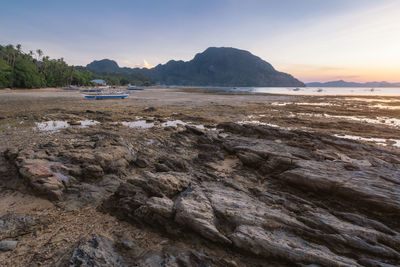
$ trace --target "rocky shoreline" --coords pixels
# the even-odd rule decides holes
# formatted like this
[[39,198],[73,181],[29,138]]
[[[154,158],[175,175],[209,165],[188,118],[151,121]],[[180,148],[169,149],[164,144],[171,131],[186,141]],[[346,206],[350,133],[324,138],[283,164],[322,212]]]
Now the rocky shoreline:
[[[0,259],[4,266],[369,266],[399,266],[400,259],[400,150],[389,144],[385,146],[342,138],[334,135],[341,129],[333,127],[324,131],[321,123],[332,123],[332,117],[307,120],[308,130],[298,126],[304,122],[297,118],[289,125],[289,116],[284,117],[283,112],[302,114],[307,107],[271,105],[244,100],[232,111],[233,98],[222,96],[218,103],[199,102],[182,104],[178,99],[164,104],[139,95],[137,99],[121,104],[117,102],[89,103],[84,107],[74,98],[59,99],[68,102],[57,109],[47,106],[39,112],[34,105],[21,112],[9,105],[4,122],[14,118],[35,117],[35,122],[47,120],[67,120],[73,126],[46,133],[32,131],[32,126],[19,128],[19,137],[12,127],[1,132],[0,159],[0,198],[3,204],[0,210]],[[378,124],[362,134],[373,136],[378,129],[389,138],[395,138],[397,127]],[[132,128],[115,122],[132,120],[132,116],[140,116],[155,127],[147,128]],[[348,129],[360,131],[355,122],[343,122],[341,117],[335,124],[348,127],[342,134],[356,134]],[[86,119],[100,121],[87,127],[73,127],[74,122]],[[166,125],[169,120],[189,121],[185,124]],[[344,110],[343,105],[327,107],[339,113]],[[324,113],[322,104],[312,109],[314,113]],[[248,108],[259,123],[247,114]],[[396,117],[398,113],[394,112],[384,114]]]

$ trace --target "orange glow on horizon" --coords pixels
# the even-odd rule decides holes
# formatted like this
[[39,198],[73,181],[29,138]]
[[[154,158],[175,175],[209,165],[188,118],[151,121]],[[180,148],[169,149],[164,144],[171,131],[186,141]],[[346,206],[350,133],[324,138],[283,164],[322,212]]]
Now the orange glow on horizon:
[[384,68],[353,68],[329,67],[324,67],[301,65],[295,65],[280,69],[282,71],[289,73],[302,81],[307,82],[325,82],[330,81],[343,80],[351,82],[368,82],[377,81],[396,82],[400,82],[400,67],[392,69]]

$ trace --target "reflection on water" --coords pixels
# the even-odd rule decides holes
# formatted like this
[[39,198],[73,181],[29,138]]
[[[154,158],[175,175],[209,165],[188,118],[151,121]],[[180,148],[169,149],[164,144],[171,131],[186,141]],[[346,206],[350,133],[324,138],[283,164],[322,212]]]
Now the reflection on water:
[[321,103],[311,102],[310,103],[306,102],[272,102],[271,105],[276,106],[296,105],[316,106],[338,106],[338,104],[322,102]]
[[121,122],[122,125],[132,128],[149,128],[154,127],[155,124],[152,122],[146,122],[146,120],[139,120],[137,121],[132,121],[128,122],[128,121]]
[[36,127],[41,131],[55,132],[60,130],[61,129],[69,127],[70,125],[69,123],[65,121],[53,120],[51,121],[42,122],[40,123],[36,123]]
[[377,105],[373,105],[372,107],[382,109],[386,109],[395,110],[400,109],[400,105],[396,106],[393,105],[393,106],[378,104]]
[[398,127],[400,126],[400,119],[387,117],[376,117],[376,119],[369,118],[363,117],[352,116],[334,115],[325,114],[313,113],[297,113],[297,115],[303,116],[320,117],[338,119],[345,120],[349,120],[367,123],[376,124]]
[[[148,122],[145,120],[140,120],[136,121],[125,121],[120,123],[123,125],[132,128],[141,128],[145,129],[150,128],[157,126],[154,122]],[[172,121],[168,121],[161,123],[161,127],[176,127],[180,125],[184,126],[187,125],[195,127],[199,129],[205,129],[204,125],[198,125],[185,122],[181,120],[170,120]]]
[[350,135],[334,135],[334,136],[345,139],[349,139],[353,140],[362,141],[372,142],[377,144],[380,145],[385,146],[392,145],[390,146],[400,147],[400,140],[396,139],[392,139],[376,138],[367,138],[358,136]]
[[293,87],[289,88],[283,87],[243,87],[239,88],[205,88],[201,89],[205,92],[212,93],[241,94],[277,94],[300,95],[322,95],[320,96],[329,95],[352,95],[375,96],[400,96],[400,88],[358,88],[342,87],[325,87],[317,88],[309,87],[297,88]]
[[[59,131],[59,130],[67,128],[71,126],[67,121],[55,120],[49,120],[51,121],[40,122],[36,122],[36,128],[40,131],[53,133]],[[99,121],[91,120],[81,120],[77,121],[79,129],[80,128],[85,128],[90,126],[99,124],[100,122]]]
[[78,122],[82,125],[79,127],[84,128],[85,128],[89,126],[96,125],[100,123],[99,121],[91,120],[81,120]]

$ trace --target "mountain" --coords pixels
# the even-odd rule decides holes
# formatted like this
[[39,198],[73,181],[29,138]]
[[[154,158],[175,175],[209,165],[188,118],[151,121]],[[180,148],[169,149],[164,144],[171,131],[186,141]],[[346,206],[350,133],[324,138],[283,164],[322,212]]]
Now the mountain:
[[120,72],[121,70],[117,63],[115,61],[107,59],[103,59],[101,60],[92,62],[86,66],[88,69],[94,72],[101,73],[109,73]]
[[231,86],[244,87],[248,86],[261,87],[275,86],[278,87],[302,87],[306,85],[289,74],[275,70],[272,65],[247,51],[233,48],[221,47],[210,47],[203,52],[195,55],[193,59],[187,62],[171,60],[165,64],[160,64],[151,69],[144,69],[137,68],[133,69],[125,68],[116,68],[117,65],[115,61],[107,60],[96,61],[86,65],[90,69],[97,72],[106,69],[113,72],[117,71],[121,72],[130,71],[139,73],[150,78],[159,84],[172,85],[201,86]]
[[338,81],[333,81],[321,83],[322,82],[318,82],[306,83],[307,87],[400,87],[400,83],[390,83],[385,81],[377,82],[368,82],[364,83],[350,82],[340,80]]

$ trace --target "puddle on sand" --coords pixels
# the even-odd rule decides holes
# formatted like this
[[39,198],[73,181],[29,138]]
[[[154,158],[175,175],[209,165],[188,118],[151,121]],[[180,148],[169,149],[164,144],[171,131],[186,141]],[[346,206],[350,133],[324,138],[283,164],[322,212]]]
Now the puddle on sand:
[[[56,132],[62,129],[64,129],[72,126],[67,121],[55,120],[50,120],[52,121],[40,122],[36,122],[36,127],[39,131],[46,132]],[[100,122],[92,120],[79,120],[80,125],[77,125],[78,128],[85,128],[90,126],[99,124]]]
[[368,118],[365,117],[349,116],[331,115],[327,114],[309,113],[297,113],[297,115],[304,116],[318,117],[325,118],[329,118],[340,119],[349,120],[367,123],[376,124],[398,127],[400,126],[400,119],[395,118],[383,117],[376,117],[376,119]]
[[388,103],[391,102],[398,101],[398,99],[386,99],[370,98],[356,98],[350,97],[352,98],[344,98],[344,100],[348,101],[352,101],[369,102],[384,102]]
[[288,130],[292,130],[292,128],[288,127],[284,127],[274,124],[269,123],[261,122],[257,120],[245,120],[241,121],[238,121],[237,123],[242,125],[245,124],[260,125],[264,126],[268,126],[281,129]]
[[36,122],[36,126],[39,131],[42,131],[55,132],[65,128],[67,128],[71,125],[68,122],[64,121],[55,120],[53,121],[39,122],[41,123]]
[[318,103],[314,102],[272,102],[271,105],[276,106],[296,105],[300,105],[317,106],[338,106],[338,104],[323,102]]
[[99,121],[91,120],[79,120],[81,121],[77,121],[81,123],[82,124],[78,127],[82,128],[85,128],[89,126],[100,124],[100,122]]
[[371,107],[381,109],[396,110],[400,109],[400,106],[394,106],[386,105],[376,104],[378,105],[374,105]]
[[137,121],[127,121],[121,122],[121,124],[130,128],[151,128],[155,126],[156,125],[152,122],[146,122],[146,120],[139,120]]
[[334,135],[334,136],[339,138],[355,140],[360,141],[364,141],[376,143],[378,145],[386,146],[390,145],[396,147],[400,147],[400,140],[394,139],[375,138],[369,138],[351,135]]
[[[132,128],[141,128],[145,129],[150,128],[157,126],[154,122],[146,122],[146,120],[137,120],[139,121],[134,121],[126,122],[128,121],[122,122],[120,123],[123,125]],[[162,128],[163,127],[176,127],[179,125],[188,125],[201,129],[205,129],[204,125],[196,125],[180,120],[173,120],[171,121],[167,121],[160,124]]]

